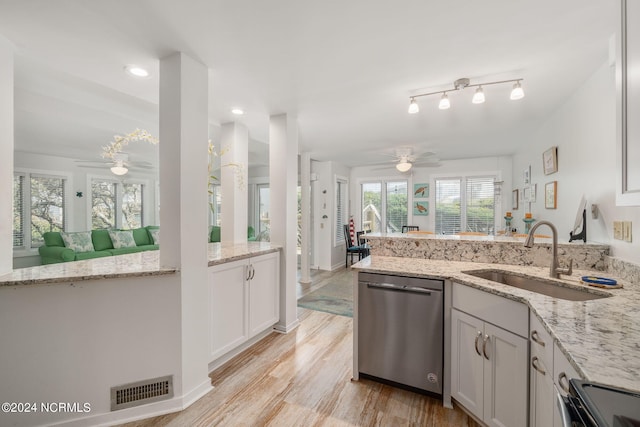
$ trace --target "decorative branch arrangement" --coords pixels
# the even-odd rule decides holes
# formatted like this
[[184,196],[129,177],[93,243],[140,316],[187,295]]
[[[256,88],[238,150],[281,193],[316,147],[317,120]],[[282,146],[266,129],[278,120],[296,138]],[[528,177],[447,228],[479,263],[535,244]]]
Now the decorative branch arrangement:
[[103,151],[101,155],[102,158],[114,160],[115,154],[121,153],[123,148],[131,142],[146,141],[154,145],[158,144],[159,140],[151,135],[147,130],[135,129],[134,131],[124,136],[116,135],[114,136],[114,140],[106,146],[102,147]]

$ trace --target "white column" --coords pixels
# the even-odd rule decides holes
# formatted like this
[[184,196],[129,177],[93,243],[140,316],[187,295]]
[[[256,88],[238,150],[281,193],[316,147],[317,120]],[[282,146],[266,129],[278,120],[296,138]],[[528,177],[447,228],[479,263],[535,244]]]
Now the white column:
[[249,137],[247,127],[238,123],[227,123],[222,125],[221,134],[221,153],[220,157],[221,169],[222,210],[221,215],[221,241],[226,242],[247,243],[248,209],[248,196],[247,192],[248,170],[248,143]]
[[270,152],[269,160],[270,170],[270,239],[272,243],[283,246],[283,250],[281,259],[280,290],[280,319],[276,327],[278,331],[289,332],[299,325],[297,317],[296,281],[297,259],[296,249],[297,239],[297,169],[298,137],[297,124],[295,118],[284,114],[270,117],[270,132],[269,136]]
[[0,35],[0,194],[2,198],[0,205],[0,275],[11,272],[13,268],[13,210],[13,184],[14,132],[14,59],[13,46]]
[[205,66],[182,53],[176,53],[160,60],[160,198],[161,204],[160,213],[161,225],[160,259],[161,265],[178,268],[181,297],[182,368],[177,383],[176,393],[187,405],[211,389],[208,373],[208,289],[207,285],[208,203],[207,199],[208,119],[208,72]]
[[301,154],[300,164],[301,166],[301,174],[300,178],[301,192],[301,257],[300,264],[301,272],[300,283],[307,284],[311,283],[310,272],[310,236],[311,222],[310,215],[311,211],[310,188],[311,183],[310,172],[311,161],[310,157],[310,153],[306,152]]

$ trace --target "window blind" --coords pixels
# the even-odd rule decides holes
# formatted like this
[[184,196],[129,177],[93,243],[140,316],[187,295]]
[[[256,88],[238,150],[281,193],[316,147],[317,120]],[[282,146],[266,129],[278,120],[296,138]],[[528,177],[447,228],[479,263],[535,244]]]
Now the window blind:
[[400,232],[402,228],[402,225],[407,225],[408,203],[408,198],[407,181],[394,181],[386,183],[386,232]]
[[335,212],[336,216],[335,227],[335,240],[334,245],[337,246],[344,242],[344,225],[346,224],[347,206],[346,181],[339,179],[336,182],[336,208]]
[[466,231],[482,232],[493,235],[495,227],[494,217],[495,213],[494,182],[494,177],[468,177],[466,181]]
[[461,228],[461,178],[453,178],[449,179],[435,179],[435,185],[436,189],[435,196],[436,209],[435,230],[436,234],[454,234],[460,232]]
[[13,190],[13,247],[25,247],[24,224],[24,206],[23,202],[24,198],[24,189],[25,175],[14,175]]

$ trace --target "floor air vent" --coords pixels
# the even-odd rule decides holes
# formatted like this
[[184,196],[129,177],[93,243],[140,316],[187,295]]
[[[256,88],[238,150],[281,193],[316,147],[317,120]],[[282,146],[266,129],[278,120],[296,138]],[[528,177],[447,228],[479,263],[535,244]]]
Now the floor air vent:
[[141,405],[163,400],[169,399],[173,397],[173,376],[166,376],[153,379],[145,380],[127,384],[111,388],[111,411],[118,410]]

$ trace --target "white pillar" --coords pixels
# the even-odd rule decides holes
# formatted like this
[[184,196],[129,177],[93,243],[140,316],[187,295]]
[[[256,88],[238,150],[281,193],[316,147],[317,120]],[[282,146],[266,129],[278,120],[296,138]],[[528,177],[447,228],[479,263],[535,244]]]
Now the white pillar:
[[182,353],[181,370],[177,383],[177,393],[187,405],[211,389],[208,373],[208,289],[207,285],[208,203],[207,199],[208,119],[208,71],[205,66],[182,53],[176,53],[160,60],[160,196],[161,206],[160,211],[161,225],[160,259],[161,265],[178,268],[181,293],[181,317]]
[[227,123],[222,125],[221,134],[221,153],[220,157],[221,169],[222,210],[221,215],[221,241],[226,242],[247,243],[248,207],[248,195],[247,191],[248,171],[248,143],[249,137],[247,127],[238,123]]
[[311,211],[310,188],[311,183],[310,170],[311,162],[310,153],[306,152],[301,154],[300,164],[301,168],[300,182],[301,188],[301,255],[300,266],[301,272],[300,283],[307,284],[311,283],[310,272],[310,238],[311,220],[310,215]]
[[270,152],[269,160],[270,178],[270,241],[283,247],[281,260],[280,289],[280,319],[275,329],[282,332],[289,332],[298,326],[297,310],[296,287],[297,256],[296,252],[297,236],[297,172],[298,134],[296,121],[294,117],[283,115],[270,116],[270,132],[269,136]]
[[2,198],[0,205],[0,275],[11,272],[13,268],[13,185],[14,133],[14,59],[13,46],[0,35],[0,194]]

